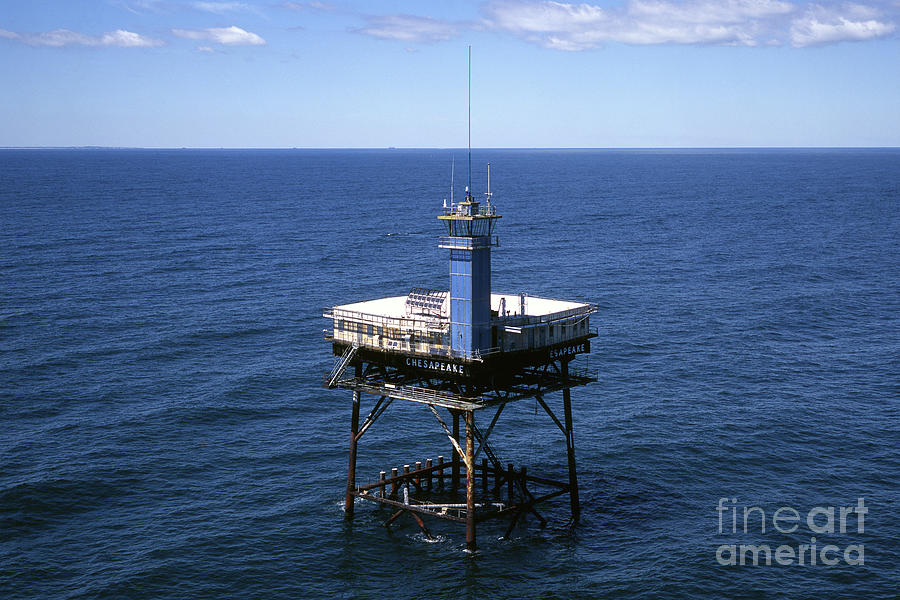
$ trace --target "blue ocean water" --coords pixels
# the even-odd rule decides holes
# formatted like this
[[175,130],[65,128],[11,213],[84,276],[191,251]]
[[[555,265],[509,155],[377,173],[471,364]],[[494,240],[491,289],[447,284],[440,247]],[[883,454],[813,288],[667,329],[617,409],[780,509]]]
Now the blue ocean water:
[[[545,530],[529,519],[505,542],[501,524],[480,527],[478,554],[466,555],[462,529],[433,523],[439,541],[430,543],[403,519],[390,533],[380,526],[387,513],[362,503],[351,525],[343,520],[350,393],[321,389],[322,375],[332,364],[322,307],[407,292],[411,286],[447,287],[447,255],[437,248],[439,206],[448,194],[451,156],[463,165],[464,152],[445,150],[340,151],[7,150],[0,152],[0,592],[3,598],[808,598],[894,598],[900,586],[900,456],[900,150],[707,150],[623,151],[477,150],[472,155],[474,190],[479,193],[490,161],[502,248],[494,253],[494,290],[598,302],[598,330],[589,364],[600,380],[573,393],[583,523],[571,530],[565,498],[543,510],[551,523]],[[451,452],[427,408],[396,402],[360,443],[358,480],[374,480],[380,470]],[[565,445],[553,423],[528,399],[507,408],[492,438],[503,455],[537,475],[565,476]],[[813,537],[839,564],[721,565],[721,545],[809,545]],[[861,497],[869,513],[849,516],[846,531],[814,533],[805,520],[813,508],[856,506]],[[770,517],[781,506],[801,514],[797,532],[776,532]],[[757,505],[769,516],[763,533],[754,512],[745,534],[741,509]],[[864,564],[851,564],[843,553],[850,546],[864,547]]]

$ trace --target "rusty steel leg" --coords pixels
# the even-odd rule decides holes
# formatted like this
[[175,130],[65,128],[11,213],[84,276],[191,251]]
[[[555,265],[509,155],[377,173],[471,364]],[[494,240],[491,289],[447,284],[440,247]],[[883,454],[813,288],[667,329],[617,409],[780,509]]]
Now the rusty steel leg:
[[393,514],[383,525],[387,528],[390,528],[390,525],[401,516],[405,511],[406,513],[405,509],[400,509]]
[[[451,493],[455,494],[458,492],[460,480],[460,458],[459,453],[454,450],[452,455],[451,474]],[[453,421],[453,426],[452,431],[453,437],[458,443],[460,436],[460,413],[456,410],[452,411]]]
[[428,540],[433,540],[435,539],[426,526],[423,520],[413,511],[409,511],[412,516]]
[[[356,468],[357,442],[357,436],[359,428],[360,392],[354,389],[353,393],[351,423],[348,476],[345,500],[345,519],[352,519],[354,515],[355,472]],[[357,378],[361,376],[361,365],[356,365],[355,369]]]
[[522,514],[522,510],[518,510],[514,515],[502,539],[507,540],[509,539],[512,532],[515,526]]
[[[569,490],[572,520],[573,524],[577,524],[580,519],[580,505],[576,469],[572,413],[570,387],[564,387],[563,391],[564,415],[568,461],[569,483]],[[563,384],[567,386],[568,382],[568,360],[563,360],[561,364]]]
[[347,485],[345,500],[345,518],[352,519],[354,515],[355,472],[356,468],[357,441],[356,436],[358,432],[360,396],[360,392],[354,390],[353,397],[349,457],[349,461]]
[[475,529],[476,525],[475,512],[475,477],[476,477],[474,465],[474,412],[470,410],[465,412],[466,428],[466,455],[465,459],[466,467],[466,550],[474,552],[476,549],[476,533]]

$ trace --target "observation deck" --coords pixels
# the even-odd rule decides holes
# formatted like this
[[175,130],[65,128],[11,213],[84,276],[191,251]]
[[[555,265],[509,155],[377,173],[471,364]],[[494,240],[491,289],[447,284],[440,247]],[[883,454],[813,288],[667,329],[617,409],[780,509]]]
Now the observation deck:
[[[331,328],[325,330],[326,339],[332,341],[334,355],[342,355],[348,346],[357,346],[369,361],[416,371],[431,371],[450,378],[468,378],[519,365],[524,366],[553,361],[562,356],[590,352],[590,338],[597,337],[597,330],[589,325],[589,316],[598,309],[595,304],[538,297],[524,294],[491,294],[491,346],[465,354],[453,349],[449,340],[451,319],[447,292],[416,288],[407,296],[396,296],[335,306],[324,310],[324,317],[331,319]],[[425,293],[431,298],[431,304],[425,308],[419,299]]]

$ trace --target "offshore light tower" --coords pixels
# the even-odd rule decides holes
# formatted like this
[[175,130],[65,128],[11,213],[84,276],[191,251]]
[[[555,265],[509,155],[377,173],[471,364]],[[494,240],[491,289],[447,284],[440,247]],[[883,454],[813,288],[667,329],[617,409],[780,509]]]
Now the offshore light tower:
[[[492,519],[509,519],[506,538],[524,515],[533,514],[543,526],[546,522],[536,506],[559,496],[568,495],[573,524],[578,522],[580,513],[570,389],[596,381],[594,374],[569,367],[576,356],[590,352],[590,339],[598,335],[588,322],[596,304],[492,292],[491,249],[499,244],[494,229],[499,217],[491,201],[489,164],[485,203],[474,200],[471,191],[471,147],[469,143],[469,179],[463,203],[446,202],[438,218],[447,228],[438,245],[450,251],[450,291],[413,287],[409,294],[333,306],[323,311],[331,326],[325,333],[337,362],[324,381],[326,387],[352,390],[348,471],[344,508],[347,519],[353,519],[356,498],[371,501],[395,511],[384,523],[388,527],[403,515],[410,515],[427,536],[431,536],[422,515],[465,524],[467,551],[476,550],[476,524]],[[443,455],[381,471],[375,481],[359,486],[356,481],[357,448],[362,437],[397,399],[425,405],[450,441],[451,460],[445,464]],[[568,471],[565,482],[534,474],[501,459],[488,440],[507,404],[533,397],[565,437]],[[476,411],[493,409],[493,416],[484,430],[476,426]],[[562,391],[562,420],[550,405],[549,394]],[[360,415],[363,393],[377,398],[361,424]],[[459,496],[463,477],[465,481],[464,499]]]

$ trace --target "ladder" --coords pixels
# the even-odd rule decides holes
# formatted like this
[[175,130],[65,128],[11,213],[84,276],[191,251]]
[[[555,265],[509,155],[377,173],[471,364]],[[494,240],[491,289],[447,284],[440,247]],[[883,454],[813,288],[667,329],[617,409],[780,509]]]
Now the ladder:
[[328,388],[333,388],[351,362],[354,358],[359,348],[358,344],[355,343],[349,346],[348,346],[332,370],[329,376],[326,384]]

